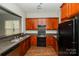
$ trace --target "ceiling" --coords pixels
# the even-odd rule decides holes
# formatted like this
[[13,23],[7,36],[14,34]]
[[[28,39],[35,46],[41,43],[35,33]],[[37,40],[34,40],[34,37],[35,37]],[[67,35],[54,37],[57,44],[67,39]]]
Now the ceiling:
[[[62,3],[19,3],[15,4],[17,5],[25,12],[29,13],[34,12],[32,13],[37,12],[52,12],[58,10],[59,10],[60,7]],[[41,5],[41,9],[37,9],[39,5]]]
[[[25,11],[23,12],[27,14],[28,13],[50,13],[53,12],[51,13],[55,12],[54,13],[58,11],[59,11],[59,9],[62,4],[63,3],[16,3],[17,6],[23,10],[21,11]],[[39,9],[39,7],[40,7],[40,8]]]

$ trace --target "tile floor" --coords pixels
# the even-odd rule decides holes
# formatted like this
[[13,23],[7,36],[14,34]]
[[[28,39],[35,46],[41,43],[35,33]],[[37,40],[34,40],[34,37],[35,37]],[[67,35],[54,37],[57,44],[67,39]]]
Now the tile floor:
[[32,46],[27,52],[25,55],[26,56],[57,56],[57,54],[53,48],[51,47],[36,47]]

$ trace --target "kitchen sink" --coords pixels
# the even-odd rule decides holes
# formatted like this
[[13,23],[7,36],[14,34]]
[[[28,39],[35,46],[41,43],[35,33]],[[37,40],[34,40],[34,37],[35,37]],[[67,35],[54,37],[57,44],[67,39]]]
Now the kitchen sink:
[[18,42],[23,39],[23,37],[19,37],[21,38],[17,38],[10,41],[12,42]]
[[12,42],[19,42],[20,41],[19,37],[18,39],[14,39],[10,41]]

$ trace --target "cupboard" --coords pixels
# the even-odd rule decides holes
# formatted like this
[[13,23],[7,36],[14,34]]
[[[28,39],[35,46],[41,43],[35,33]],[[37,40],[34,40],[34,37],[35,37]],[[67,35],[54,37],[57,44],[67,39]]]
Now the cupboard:
[[37,30],[38,28],[38,19],[34,18],[35,19],[31,19],[33,23],[32,25],[33,25],[32,31],[33,30]]
[[42,24],[46,25],[46,30],[57,30],[58,28],[58,18],[26,18],[26,30],[37,30],[38,28],[38,24],[41,25]]
[[19,56],[20,55],[19,50],[20,52],[19,48],[21,47],[18,47],[16,48],[5,56]]
[[57,30],[58,28],[58,21],[59,23],[58,18],[53,18],[52,23],[51,21],[53,28],[53,30]]
[[58,48],[57,39],[51,35],[47,35],[46,38],[46,46],[51,46],[56,50],[54,51],[58,51]]
[[37,35],[32,35],[31,38],[31,46],[37,46]]
[[71,3],[71,7],[70,5],[71,9],[71,11],[69,16],[74,16],[72,15],[78,14],[79,10],[79,3]]
[[[58,51],[58,47],[57,40],[53,35],[46,35],[46,46],[51,46],[56,50],[54,51]],[[31,46],[37,46],[37,35],[32,35],[31,38]]]
[[27,18],[25,22],[26,26],[25,24],[26,30],[32,30],[33,28],[33,23],[31,19]]
[[25,54],[30,47],[30,37],[26,39],[19,44],[20,49],[19,53],[20,51],[20,56],[26,55]]
[[30,37],[27,38],[18,44],[18,45],[19,46],[14,49],[15,48],[11,48],[15,50],[12,51],[10,52],[5,56],[24,56],[26,52],[27,52],[30,47]]
[[68,17],[68,4],[64,3],[61,8],[61,18],[63,19]]
[[[21,42],[20,42],[18,47],[6,55],[9,56],[21,56],[25,55],[25,54],[28,50],[30,47],[31,46],[37,46],[37,35],[31,35],[31,36],[27,38]],[[58,47],[57,40],[54,36],[53,38],[53,35],[46,35],[46,46],[52,46],[52,48],[54,48],[56,52],[58,51]]]
[[74,16],[74,15],[78,14],[79,10],[79,3],[63,3],[61,7],[60,6],[61,10],[61,20],[62,22],[68,20],[70,20],[68,19]]

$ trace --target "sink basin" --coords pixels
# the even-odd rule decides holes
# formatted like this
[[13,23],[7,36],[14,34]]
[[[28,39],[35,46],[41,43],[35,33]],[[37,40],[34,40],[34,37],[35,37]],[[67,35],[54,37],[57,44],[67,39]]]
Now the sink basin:
[[19,37],[21,38],[17,38],[10,41],[12,42],[18,42],[23,39],[23,37]]
[[20,40],[24,38],[22,37],[19,38]]
[[11,42],[19,42],[21,40],[19,39],[15,39],[11,40]]

